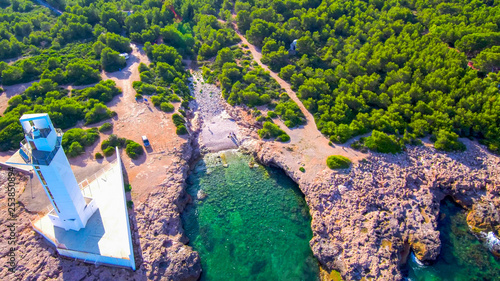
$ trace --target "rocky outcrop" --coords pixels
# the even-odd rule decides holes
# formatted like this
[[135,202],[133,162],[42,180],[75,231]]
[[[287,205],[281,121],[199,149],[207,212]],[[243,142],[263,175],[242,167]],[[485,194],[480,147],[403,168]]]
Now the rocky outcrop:
[[[492,231],[499,237],[500,211],[500,162],[499,158],[487,152],[483,146],[466,140],[468,151],[461,153],[441,153],[429,146],[409,147],[405,152],[395,155],[379,154],[375,153],[346,170],[336,171],[325,169],[309,178],[292,166],[290,159],[295,159],[291,149],[277,149],[275,144],[248,137],[242,147],[252,153],[259,162],[280,167],[299,184],[308,204],[312,218],[313,237],[310,243],[313,252],[324,269],[328,271],[335,270],[340,271],[345,280],[358,280],[372,278],[379,280],[402,280],[400,266],[405,263],[410,247],[420,261],[429,262],[436,259],[440,252],[441,243],[437,229],[440,201],[449,195],[465,209],[471,210],[468,219],[471,229],[483,233],[477,237],[484,240],[488,231]],[[254,135],[255,131],[250,128],[242,133],[248,136]],[[232,114],[242,114],[237,111]],[[490,247],[494,253],[495,247]],[[305,170],[309,171],[306,163]]]
[[185,143],[181,153],[174,161],[174,165],[168,170],[163,186],[158,187],[157,191],[150,193],[149,198],[135,209],[140,241],[142,260],[141,266],[147,273],[149,279],[158,280],[197,280],[201,273],[201,266],[198,253],[193,251],[191,247],[187,246],[188,240],[184,233],[180,216],[189,199],[189,195],[185,191],[184,184],[189,169],[188,162],[191,158],[192,152],[191,144]]
[[477,202],[476,204],[473,204],[467,216],[467,222],[468,224],[474,232],[488,232],[492,231],[498,235],[500,232],[500,224],[497,223],[500,221],[500,213],[498,209],[500,198],[496,197],[497,198],[491,198]]
[[[184,188],[184,181],[189,168],[188,163],[191,158],[192,150],[190,141],[184,143],[179,151],[174,156],[173,164],[168,167],[164,183],[155,190],[144,203],[137,204],[134,210],[129,210],[137,271],[99,265],[88,264],[59,256],[54,246],[32,230],[30,220],[36,219],[37,215],[30,213],[21,205],[16,212],[17,216],[15,232],[17,236],[16,253],[17,268],[15,273],[9,272],[5,266],[0,269],[0,280],[45,280],[49,279],[66,280],[197,280],[201,273],[200,259],[197,252],[187,245],[188,240],[183,233],[180,215],[189,198]],[[7,175],[6,171],[0,171],[0,233],[3,237],[7,237],[7,230],[6,226],[8,217],[6,193]],[[0,245],[0,264],[6,264],[9,258],[8,254],[10,247],[4,240]],[[16,180],[16,196],[22,191],[27,179],[19,176]]]
[[[322,265],[329,269],[338,269],[347,280],[355,280],[370,277],[383,280],[398,280],[402,278],[398,267],[403,258],[404,244],[409,243],[417,258],[423,262],[435,260],[440,251],[439,232],[436,231],[439,203],[447,194],[465,208],[472,210],[468,221],[480,231],[494,231],[498,234],[500,204],[498,198],[500,175],[498,158],[489,155],[483,148],[476,144],[470,144],[468,152],[452,154],[444,154],[427,147],[411,147],[404,153],[396,155],[374,155],[343,173],[327,171],[318,174],[314,182],[304,182],[298,179],[299,184],[306,197],[312,216],[312,227],[314,235],[310,243],[314,253]],[[282,162],[280,156],[265,149],[256,151],[257,158],[264,163],[277,165],[286,169],[286,162]],[[295,173],[289,173],[293,179]]]

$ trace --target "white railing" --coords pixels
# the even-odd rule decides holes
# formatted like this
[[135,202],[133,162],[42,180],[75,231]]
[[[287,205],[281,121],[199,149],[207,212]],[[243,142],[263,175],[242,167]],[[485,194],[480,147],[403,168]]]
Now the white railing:
[[107,172],[112,169],[117,162],[117,159],[115,159],[115,160],[106,164],[105,166],[89,177],[86,178],[79,183],[79,188],[82,190],[89,186],[92,182]]
[[[111,170],[117,162],[117,158],[115,160],[106,164],[105,166],[89,177],[80,182],[79,185],[80,190],[84,191],[85,188],[89,187],[91,183],[102,175]],[[35,221],[39,220],[44,216],[52,212],[54,209],[52,204],[50,204],[46,206],[47,211],[42,211],[37,214],[37,218]],[[91,190],[88,191],[90,191],[90,195],[92,198]],[[83,195],[88,197],[85,193]],[[93,180],[88,180],[91,179]]]

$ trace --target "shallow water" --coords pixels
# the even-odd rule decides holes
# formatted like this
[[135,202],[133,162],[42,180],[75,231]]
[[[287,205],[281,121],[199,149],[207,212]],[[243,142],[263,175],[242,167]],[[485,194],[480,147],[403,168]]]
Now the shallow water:
[[226,151],[224,159],[230,165],[226,168],[222,167],[222,161],[213,154],[208,155],[196,165],[188,180],[188,192],[193,198],[193,203],[188,205],[182,216],[184,228],[190,240],[189,245],[199,252],[203,270],[201,280],[318,280],[318,264],[312,253],[308,243],[312,236],[310,224],[311,220],[306,203],[296,184],[280,170],[261,166],[251,169],[248,164],[251,158],[236,151]]
[[452,201],[447,199],[442,203],[440,211],[440,219],[438,227],[442,244],[441,253],[435,263],[430,266],[425,266],[420,264],[413,254],[409,260],[408,265],[409,273],[408,280],[426,281],[449,280],[453,281],[470,280],[500,280],[500,261],[493,256],[488,250],[470,231],[466,223],[466,211],[455,205]]

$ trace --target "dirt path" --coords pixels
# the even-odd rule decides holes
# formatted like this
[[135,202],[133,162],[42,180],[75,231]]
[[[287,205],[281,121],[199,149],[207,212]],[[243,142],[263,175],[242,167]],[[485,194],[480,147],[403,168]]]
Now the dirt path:
[[[290,162],[297,170],[300,165],[305,165],[314,171],[312,174],[320,171],[326,167],[326,158],[330,155],[336,154],[345,156],[350,158],[353,162],[357,162],[368,155],[354,150],[347,145],[329,145],[329,140],[318,130],[313,116],[304,106],[296,94],[291,88],[291,85],[278,76],[278,74],[270,70],[266,65],[261,62],[262,55],[260,51],[245,38],[239,31],[235,23],[233,23],[236,32],[242,41],[242,44],[246,44],[256,62],[264,69],[269,72],[272,78],[276,80],[279,84],[287,93],[290,97],[299,107],[306,119],[306,124],[297,128],[289,129],[280,120],[274,121],[291,136],[290,146],[294,148],[290,156]],[[276,143],[272,146],[286,146],[288,144],[283,144]],[[298,163],[296,159],[299,159]]]
[[7,86],[1,86],[4,90],[4,92],[0,93],[0,113],[2,116],[4,112],[8,105],[8,100],[14,96],[22,93],[35,82],[38,82],[38,80],[34,80],[29,82]]
[[294,102],[298,105],[305,116],[308,124],[310,123],[315,125],[315,121],[313,116],[304,106],[296,94],[291,88],[291,85],[278,76],[278,74],[270,70],[267,65],[266,65],[261,62],[262,56],[261,52],[257,50],[257,48],[253,45],[248,42],[245,37],[241,35],[242,34],[237,30],[237,34],[242,41],[242,43],[247,45],[255,60],[258,64],[260,66],[264,69],[270,73],[271,77],[275,79],[278,83],[287,93]]
[[[80,121],[76,127],[86,128],[97,127],[106,122],[112,122],[113,130],[105,134],[101,133],[99,141],[87,149],[83,155],[69,159],[78,182],[84,180],[103,168],[105,164],[114,160],[116,155],[97,161],[93,156],[98,152],[102,153],[100,145],[111,133],[133,140],[142,145],[142,136],[146,135],[150,141],[152,147],[142,156],[136,160],[132,160],[122,150],[122,160],[128,173],[128,177],[133,188],[132,195],[133,200],[144,200],[152,190],[165,182],[165,171],[176,159],[172,156],[187,140],[176,135],[174,126],[171,117],[171,113],[167,114],[154,107],[150,101],[135,102],[136,92],[131,85],[135,81],[140,81],[138,66],[141,62],[149,65],[150,61],[140,45],[131,44],[132,50],[126,67],[120,71],[110,73],[102,72],[101,76],[103,80],[112,79],[123,92],[106,105],[118,115],[114,118],[86,126]],[[8,100],[13,96],[21,93],[36,81],[4,87],[5,92],[0,95],[0,109],[2,113],[7,107]],[[0,152],[0,162],[6,162],[15,151]],[[95,84],[78,86],[62,85],[67,90],[82,89]],[[44,192],[41,188],[33,192]],[[173,105],[178,109],[180,102]]]
[[[166,170],[172,165],[173,161],[178,161],[172,156],[187,140],[176,135],[175,128],[171,118],[172,113],[165,113],[153,106],[148,96],[148,103],[143,100],[136,102],[135,98],[136,92],[132,85],[133,81],[140,81],[138,66],[141,62],[149,65],[150,61],[140,45],[131,44],[132,50],[126,67],[120,71],[110,73],[102,72],[101,76],[103,80],[112,79],[121,90],[122,94],[115,97],[107,106],[117,113],[117,117],[89,126],[83,126],[83,128],[100,126],[103,122],[110,122],[114,125],[112,132],[102,133],[99,142],[87,150],[85,154],[70,160],[78,181],[90,176],[102,167],[107,162],[113,161],[117,156],[113,156],[97,162],[94,158],[95,153],[101,152],[100,143],[112,133],[132,140],[142,145],[142,136],[147,135],[151,145],[139,159],[133,160],[122,151],[122,160],[132,187],[132,199],[136,204],[146,199],[149,193],[166,181]],[[177,110],[181,103],[173,103]]]
[[[142,62],[149,64],[149,60],[139,46],[132,45],[133,50],[125,68],[118,72],[101,74],[103,79],[113,79],[123,92],[106,105],[117,113],[116,117],[91,125],[95,128],[105,122],[112,122],[113,131],[100,135],[100,139],[93,146],[86,148],[85,154],[69,160],[77,181],[92,180],[94,174],[116,159],[116,155],[99,160],[94,159],[95,152],[102,152],[99,145],[111,133],[136,141],[142,145],[141,135],[147,135],[152,146],[138,160],[131,160],[122,148],[121,153],[125,177],[132,186],[132,191],[125,196],[133,201],[134,210],[129,213],[136,260],[138,268],[135,272],[112,267],[88,265],[81,262],[63,258],[54,253],[55,249],[40,235],[34,235],[29,222],[38,216],[21,210],[17,216],[16,225],[17,253],[20,257],[17,270],[19,278],[12,278],[6,269],[0,272],[0,280],[22,280],[44,276],[56,280],[78,280],[85,276],[89,279],[138,280],[169,278],[174,280],[187,279],[195,280],[200,269],[198,256],[188,247],[184,246],[181,222],[179,213],[186,201],[183,195],[183,181],[187,168],[185,161],[190,155],[190,149],[186,146],[188,139],[184,136],[180,137],[176,134],[171,115],[158,110],[150,103],[135,101],[135,91],[132,86],[132,82],[140,80],[138,65]],[[32,187],[30,181],[24,190],[24,179],[16,184],[17,192],[22,193],[18,200],[31,212],[46,213],[49,202],[44,190],[35,177]],[[5,172],[0,172],[1,191],[5,190],[7,179]],[[5,204],[0,204],[1,214],[8,214]],[[0,260],[3,264],[7,263],[9,257],[3,255]],[[0,195],[1,202],[7,202],[5,192]],[[164,263],[171,265],[158,271],[159,265]],[[0,222],[5,222],[6,216],[0,215]],[[181,103],[174,103],[175,107],[179,107]]]

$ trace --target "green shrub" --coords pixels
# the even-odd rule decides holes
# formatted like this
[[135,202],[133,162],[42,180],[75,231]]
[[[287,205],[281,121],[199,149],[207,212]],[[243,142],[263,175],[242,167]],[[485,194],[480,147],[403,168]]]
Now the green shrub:
[[261,115],[260,117],[259,115],[256,119],[257,122],[264,122],[266,119],[266,117],[265,117]]
[[181,102],[181,100],[177,94],[172,94],[169,98],[170,101],[173,102]]
[[[305,117],[300,109],[296,103],[292,100],[288,100],[285,102],[281,102],[277,105],[275,109],[275,113],[281,117],[284,121],[285,125],[290,128],[298,126],[305,123]],[[284,94],[282,94],[283,99],[289,96]]]
[[100,103],[96,103],[92,109],[88,111],[85,115],[85,125],[86,125],[99,122],[106,119],[113,117],[116,113],[108,109],[104,104]]
[[277,118],[278,115],[273,111],[270,111],[267,113],[268,117],[275,119],[273,118]]
[[162,102],[162,98],[159,96],[152,96],[151,98],[151,102],[152,102],[154,106],[160,106]]
[[285,133],[286,134],[283,134],[277,137],[277,140],[281,142],[286,142],[290,140],[290,136],[289,135]]
[[[126,141],[128,141],[124,138],[120,138],[116,135],[115,134],[111,134],[108,138],[109,144],[109,146],[122,148],[123,147],[126,145]],[[101,147],[102,149],[102,146]]]
[[83,146],[89,146],[93,144],[99,137],[99,135],[97,131],[97,128],[93,128],[85,130],[79,128],[75,128],[69,130],[65,132],[63,136],[62,143],[63,147],[74,142],[78,142]]
[[305,173],[305,168],[304,167],[300,167],[299,170],[304,173]]
[[101,53],[101,64],[104,70],[108,72],[113,72],[118,70],[126,66],[126,62],[125,58],[121,57],[119,52],[115,51],[108,47],[104,49],[103,49]]
[[141,73],[145,71],[149,71],[149,69],[147,65],[141,62],[138,67],[139,72]]
[[141,99],[144,97],[140,94],[138,92],[135,96],[136,99]]
[[185,121],[183,117],[180,114],[176,113],[172,115],[172,119],[175,126],[177,127],[181,125],[184,125]]
[[436,140],[434,144],[434,147],[439,150],[448,151],[463,151],[467,148],[466,147],[463,143],[458,140],[458,136],[456,133],[443,130],[439,130],[435,137],[434,137]]
[[[284,131],[277,125],[271,122],[267,121],[263,123],[263,129],[258,130],[259,137],[263,138],[264,139],[272,138],[281,137],[281,139],[285,139],[287,138],[283,136],[285,135],[288,136],[285,131]],[[289,141],[289,136],[288,139]]]
[[85,151],[83,147],[76,141],[72,143],[69,148],[68,151],[67,155],[71,158],[71,157],[75,157],[79,155],[83,154],[84,150]]
[[183,135],[188,133],[187,128],[183,125],[181,125],[177,127],[176,131],[177,135]]
[[143,83],[140,88],[139,90],[135,90],[139,93],[145,95],[153,95],[156,91],[157,90],[156,86],[150,84],[144,83]]
[[185,121],[183,117],[180,114],[176,113],[172,115],[173,122],[176,127],[177,127],[176,132],[179,135],[183,135],[188,133],[187,129],[185,125]]
[[128,183],[129,184],[124,184],[124,188],[125,192],[130,192],[132,189],[131,185]]
[[104,155],[107,157],[112,156],[115,152],[115,148],[110,146],[103,150]]
[[332,155],[327,158],[327,166],[331,169],[338,169],[349,168],[351,162],[349,158],[339,155]]
[[99,132],[104,132],[112,130],[113,126],[111,123],[107,122],[103,124],[99,127]]
[[127,144],[125,149],[128,156],[133,159],[137,159],[138,157],[144,153],[143,147],[139,144],[131,140],[127,140]]
[[127,202],[127,207],[130,209],[134,208],[133,207],[133,201],[129,200]]
[[173,105],[173,104],[165,102],[162,102],[160,106],[161,110],[168,113],[173,112],[175,109]]
[[383,132],[378,131],[373,129],[372,135],[365,139],[365,144],[370,150],[379,152],[384,153],[397,153],[401,151],[401,146],[396,139],[396,137],[392,135],[390,136]]
[[99,136],[97,128],[93,128],[85,130],[79,128],[71,129],[64,133],[62,140],[62,145],[64,150],[69,158],[74,157],[79,155],[84,152],[84,147],[88,147],[95,143]]
[[109,140],[104,140],[101,144],[101,149],[104,150],[109,147],[110,143]]
[[98,151],[95,155],[95,159],[102,159],[105,157],[99,152]]

